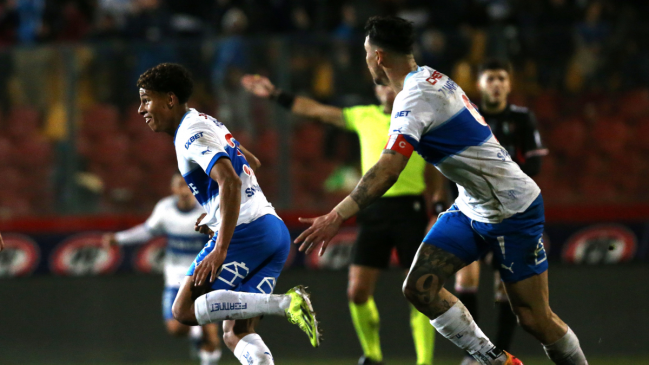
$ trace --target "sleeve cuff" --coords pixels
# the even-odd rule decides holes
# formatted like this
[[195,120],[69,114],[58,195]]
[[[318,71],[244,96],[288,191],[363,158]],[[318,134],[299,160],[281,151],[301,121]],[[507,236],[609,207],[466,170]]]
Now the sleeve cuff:
[[205,171],[208,176],[209,176],[212,169],[214,165],[219,159],[224,157],[229,159],[229,155],[224,152],[220,152],[216,154],[215,154],[210,161]]

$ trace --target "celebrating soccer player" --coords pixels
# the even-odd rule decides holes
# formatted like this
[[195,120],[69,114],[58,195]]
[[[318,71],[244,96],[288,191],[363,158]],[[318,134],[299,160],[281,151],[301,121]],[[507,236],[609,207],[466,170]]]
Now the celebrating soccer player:
[[[379,199],[359,214],[360,231],[352,251],[352,262],[349,270],[348,297],[351,316],[364,353],[359,361],[360,365],[379,364],[383,361],[379,335],[379,315],[373,296],[380,270],[388,267],[392,250],[396,247],[401,267],[408,269],[424,236],[428,221],[424,193],[430,197],[437,196],[443,185],[441,175],[416,154],[408,162],[398,181]],[[386,143],[390,125],[390,120],[395,94],[389,86],[376,85],[375,92],[382,105],[371,105],[342,108],[322,104],[312,99],[294,95],[276,88],[265,76],[247,75],[241,79],[245,89],[260,97],[270,98],[297,115],[314,118],[322,122],[358,133],[361,147],[361,165],[364,173],[380,159],[381,150]],[[428,324],[428,318],[412,307],[411,324],[418,365],[432,365],[435,330]]]
[[398,93],[394,103],[389,140],[380,159],[363,177],[353,192],[326,216],[301,220],[312,225],[295,240],[307,254],[319,246],[322,254],[344,221],[381,196],[395,183],[414,150],[458,185],[460,194],[454,205],[441,215],[420,246],[403,288],[404,295],[418,310],[427,315],[438,332],[484,365],[504,364],[508,365],[523,364],[520,360],[493,345],[476,324],[464,305],[442,285],[458,271],[479,258],[485,250],[492,249],[513,308],[522,327],[541,342],[549,358],[556,364],[587,364],[576,335],[550,308],[548,298],[547,258],[543,246],[544,209],[539,187],[512,159],[506,149],[498,143],[484,119],[459,86],[445,75],[427,66],[418,67],[412,53],[414,36],[412,24],[404,19],[393,17],[373,17],[366,23],[366,61],[376,83],[390,86]]
[[177,174],[172,177],[171,188],[173,195],[162,199],[155,207],[152,214],[145,223],[122,232],[105,234],[103,240],[105,246],[115,245],[138,244],[144,243],[156,236],[167,235],[167,245],[164,262],[164,269],[165,285],[162,302],[163,310],[163,316],[169,334],[180,337],[190,335],[193,341],[198,343],[200,349],[198,353],[202,365],[216,365],[221,357],[220,342],[218,338],[218,329],[216,324],[208,324],[202,327],[190,327],[182,324],[173,318],[172,311],[172,306],[187,271],[196,256],[202,249],[207,238],[204,234],[195,232],[195,220],[204,212],[203,208],[199,205],[181,175]]
[[191,191],[208,214],[196,225],[214,232],[213,238],[203,248],[190,267],[173,304],[172,311],[174,318],[185,325],[203,325],[223,320],[224,342],[242,364],[274,364],[272,355],[260,336],[254,332],[261,315],[276,315],[285,316],[307,333],[313,346],[319,346],[319,334],[314,312],[308,295],[303,286],[297,286],[284,295],[272,295],[274,288],[290,249],[290,238],[288,230],[264,195],[254,174],[260,165],[258,159],[236,141],[225,126],[212,117],[189,108],[187,102],[193,91],[193,82],[188,71],[178,64],[163,63],[148,70],[141,75],[137,83],[141,102],[139,112],[153,131],[166,133],[173,137],[180,171]]
[[[478,79],[478,87],[481,93],[481,99],[479,111],[491,129],[499,143],[504,147],[512,158],[529,177],[535,176],[540,170],[542,156],[547,155],[547,149],[543,148],[535,117],[527,108],[508,103],[508,98],[511,88],[512,69],[508,63],[497,59],[493,59],[486,62],[481,66]],[[511,309],[503,283],[500,279],[499,268],[497,261],[492,259],[492,264],[495,270],[494,275],[494,282],[496,290],[495,300],[499,311],[496,334],[494,345],[506,351],[510,350],[514,332],[517,325],[517,320]],[[457,272],[455,288],[459,298],[473,316],[474,320],[478,322],[477,292],[480,272],[480,261],[478,260]],[[472,357],[467,356],[461,365],[470,365],[476,363]]]

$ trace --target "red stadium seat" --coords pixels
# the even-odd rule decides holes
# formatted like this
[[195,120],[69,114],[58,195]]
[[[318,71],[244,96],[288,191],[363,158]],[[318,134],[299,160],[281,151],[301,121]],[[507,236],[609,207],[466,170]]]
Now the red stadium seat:
[[629,135],[629,129],[622,119],[611,117],[608,118],[600,118],[594,125],[591,131],[591,137],[594,147],[609,155],[625,154]]
[[649,117],[644,117],[637,120],[634,126],[634,129],[632,133],[633,138],[632,139],[637,149],[645,151],[649,151]]
[[635,118],[649,115],[649,89],[637,89],[626,92],[619,100],[620,114],[625,118]]
[[103,137],[101,136],[115,131],[119,128],[119,112],[116,107],[106,104],[98,104],[84,111],[81,129],[81,133],[93,139]]
[[7,119],[7,133],[15,140],[30,138],[34,135],[37,134],[40,127],[40,115],[35,109],[20,107],[18,108],[12,109]]
[[106,165],[113,165],[122,163],[128,158],[130,150],[130,140],[126,134],[120,133],[107,133],[93,143],[90,144],[86,153],[86,157],[91,161]]
[[586,151],[584,151],[586,139],[586,131],[585,127],[580,119],[571,119],[562,122],[552,129],[546,141],[548,141],[551,147],[551,151],[554,153],[562,154],[569,157],[575,157],[580,156]]
[[545,92],[537,97],[534,102],[533,109],[538,119],[544,122],[552,123],[559,118],[559,104],[560,100],[558,96],[553,93]]
[[28,139],[23,139],[18,143],[14,145],[13,156],[13,165],[22,169],[37,169],[50,166],[54,159],[51,143],[44,137],[36,135]]
[[9,139],[0,137],[0,168],[10,165],[12,161],[12,156],[14,149],[13,145]]

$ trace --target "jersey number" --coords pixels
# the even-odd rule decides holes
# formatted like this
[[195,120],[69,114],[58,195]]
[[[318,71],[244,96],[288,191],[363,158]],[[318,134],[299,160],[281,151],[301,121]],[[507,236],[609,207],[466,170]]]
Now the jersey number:
[[488,125],[485,120],[476,109],[472,103],[470,101],[466,95],[462,95],[462,98],[464,103],[466,107],[474,117],[479,123],[486,126]]

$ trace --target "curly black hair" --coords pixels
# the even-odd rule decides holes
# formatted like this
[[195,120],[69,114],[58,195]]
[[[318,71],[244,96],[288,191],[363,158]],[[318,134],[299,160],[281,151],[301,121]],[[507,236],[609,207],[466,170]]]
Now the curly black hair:
[[179,64],[169,63],[162,63],[145,71],[139,78],[137,82],[137,87],[164,93],[173,92],[177,97],[180,103],[186,103],[189,99],[193,92],[193,83],[191,74],[186,68]]
[[494,58],[486,61],[480,66],[478,75],[482,75],[485,71],[489,70],[494,71],[499,70],[503,70],[507,72],[511,76],[513,71],[512,64],[507,61],[502,59]]
[[413,50],[413,46],[415,39],[412,22],[406,20],[395,16],[373,16],[366,21],[365,30],[365,35],[369,37],[369,42],[377,46],[405,55],[412,54]]

